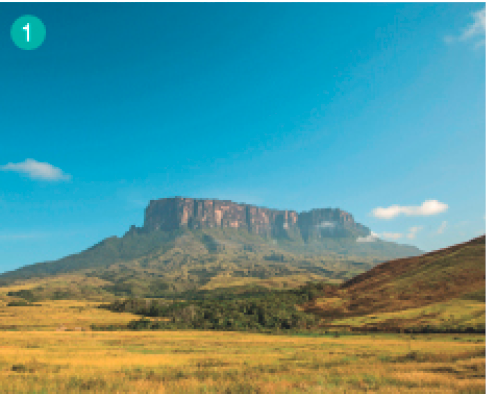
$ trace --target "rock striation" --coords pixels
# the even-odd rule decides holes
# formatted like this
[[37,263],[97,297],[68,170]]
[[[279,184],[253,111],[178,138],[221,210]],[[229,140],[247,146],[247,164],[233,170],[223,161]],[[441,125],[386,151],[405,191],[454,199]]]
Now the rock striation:
[[279,210],[232,202],[226,200],[174,197],[160,199],[151,201],[146,209],[143,230],[148,232],[157,230],[170,231],[182,228],[198,229],[205,228],[226,228],[245,229],[260,236],[280,238],[290,238],[301,237],[305,240],[328,237],[365,236],[370,234],[370,229],[354,221],[352,215],[339,209],[316,209],[306,212],[298,213],[292,210]]

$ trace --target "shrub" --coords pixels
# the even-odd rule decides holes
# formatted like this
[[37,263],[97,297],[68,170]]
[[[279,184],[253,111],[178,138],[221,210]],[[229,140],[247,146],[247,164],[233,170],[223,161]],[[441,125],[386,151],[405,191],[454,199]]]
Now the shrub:
[[24,300],[20,300],[18,301],[12,301],[7,304],[7,306],[35,306],[32,303]]

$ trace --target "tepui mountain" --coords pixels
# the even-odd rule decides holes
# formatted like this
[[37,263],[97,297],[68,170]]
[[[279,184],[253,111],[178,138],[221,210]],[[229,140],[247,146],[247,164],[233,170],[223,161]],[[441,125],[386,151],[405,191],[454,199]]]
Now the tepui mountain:
[[[150,201],[145,211],[143,227],[131,226],[124,236],[107,238],[84,251],[58,260],[30,265],[0,275],[0,282],[5,283],[33,278],[49,278],[59,284],[56,291],[63,293],[75,292],[78,298],[84,290],[85,296],[105,294],[148,296],[157,296],[224,287],[239,289],[278,287],[289,287],[316,280],[344,281],[389,259],[419,255],[421,251],[415,247],[376,239],[372,242],[358,242],[372,233],[370,229],[354,220],[351,214],[340,209],[321,208],[299,213],[293,210],[278,210],[225,200],[173,197]],[[67,276],[84,278],[83,290],[66,280]],[[37,289],[38,294],[52,293],[52,287]]]

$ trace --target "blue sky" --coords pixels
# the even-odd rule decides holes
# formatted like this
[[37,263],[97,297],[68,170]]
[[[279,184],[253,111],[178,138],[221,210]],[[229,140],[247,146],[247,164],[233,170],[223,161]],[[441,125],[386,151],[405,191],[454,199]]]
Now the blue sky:
[[[416,245],[426,251],[465,241],[485,231],[485,89],[484,4],[256,4],[153,4],[65,4],[1,4],[0,12],[0,148],[0,272],[81,251],[108,236],[125,234],[131,224],[142,225],[144,208],[150,199],[174,196],[228,199],[282,209],[306,210],[321,207],[338,207],[352,213],[357,221],[369,226],[380,238]],[[23,51],[14,46],[8,33],[14,20],[24,14],[37,15],[47,27],[46,42],[36,51]]]

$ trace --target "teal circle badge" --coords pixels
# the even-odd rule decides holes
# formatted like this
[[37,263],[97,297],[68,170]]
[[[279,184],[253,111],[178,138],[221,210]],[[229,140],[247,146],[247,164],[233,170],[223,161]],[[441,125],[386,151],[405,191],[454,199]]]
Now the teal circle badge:
[[20,49],[27,50],[32,50],[36,49],[44,42],[46,35],[46,27],[40,19],[31,15],[25,15],[18,18],[13,24],[11,28],[11,37],[13,41]]

